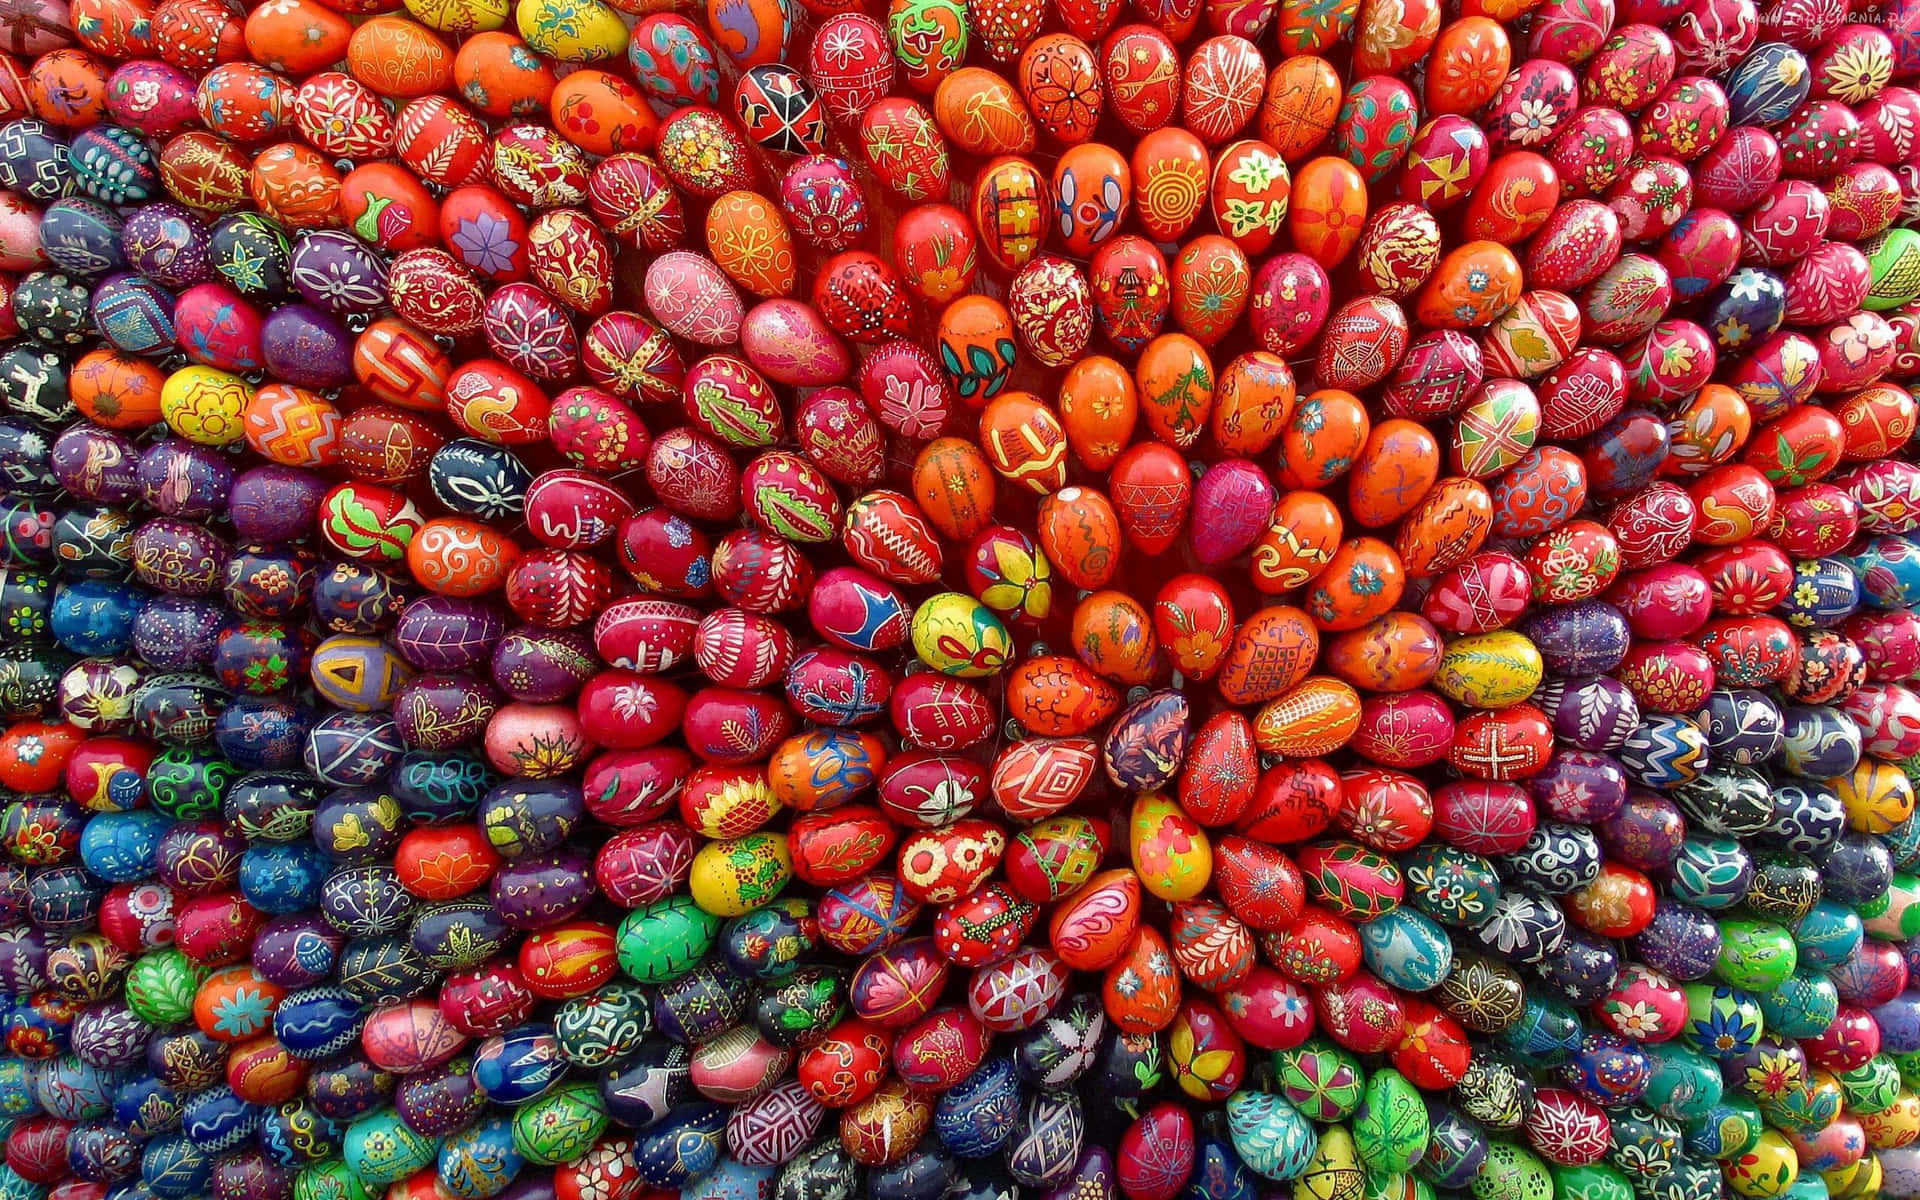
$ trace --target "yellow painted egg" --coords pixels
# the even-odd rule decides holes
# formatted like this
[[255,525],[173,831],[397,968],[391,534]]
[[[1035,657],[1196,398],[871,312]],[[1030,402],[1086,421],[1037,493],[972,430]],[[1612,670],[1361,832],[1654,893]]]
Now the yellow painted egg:
[[947,592],[931,596],[916,609],[911,625],[911,638],[917,656],[924,664],[945,674],[964,677],[979,677],[995,674],[1006,666],[1013,652],[1012,638],[1001,620],[979,601],[963,593]]
[[1775,1197],[1785,1192],[1796,1182],[1799,1171],[1798,1157],[1791,1144],[1779,1130],[1767,1128],[1755,1144],[1726,1164],[1725,1175],[1728,1186],[1738,1195],[1757,1198]]
[[708,843],[695,855],[688,884],[690,895],[701,910],[719,917],[734,917],[756,910],[776,899],[792,877],[792,860],[785,833],[759,832],[735,839]]
[[1908,819],[1915,810],[1916,797],[1914,785],[1905,773],[1893,765],[1868,758],[1859,763],[1850,774],[1828,781],[1842,802],[1849,827],[1861,833],[1886,834]]
[[628,29],[616,10],[600,0],[520,0],[516,10],[516,21],[522,36],[530,47],[544,56],[565,63],[586,63],[615,57],[626,50],[629,39]]
[[1539,687],[1544,669],[1542,656],[1530,638],[1508,629],[1459,637],[1447,646],[1433,680],[1434,686],[1449,699],[1464,705],[1481,708],[1502,708],[1525,700]]
[[1155,792],[1144,792],[1134,801],[1129,824],[1129,847],[1134,868],[1148,894],[1169,901],[1189,900],[1200,894],[1210,882],[1213,866],[1213,852],[1204,830],[1174,800]]
[[210,367],[196,365],[183,368],[169,376],[161,390],[160,409],[162,418],[177,435],[189,441],[210,446],[226,446],[240,441],[244,435],[243,414],[252,398],[253,389],[236,375]]

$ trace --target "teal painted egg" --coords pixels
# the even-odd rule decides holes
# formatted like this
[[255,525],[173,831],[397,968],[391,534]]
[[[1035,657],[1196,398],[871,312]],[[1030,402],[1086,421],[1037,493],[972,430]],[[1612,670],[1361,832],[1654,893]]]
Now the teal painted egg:
[[1801,966],[1824,971],[1837,966],[1857,950],[1864,936],[1864,924],[1858,913],[1849,907],[1830,900],[1823,900],[1816,903],[1793,929]]
[[616,931],[616,950],[622,970],[639,983],[665,983],[687,973],[705,956],[718,935],[721,918],[700,908],[691,896],[679,895],[657,901],[628,913]]
[[1449,971],[1452,961],[1452,942],[1442,927],[1431,918],[1409,906],[1402,906],[1360,926],[1363,956],[1369,968],[1387,983],[1403,991],[1422,992],[1437,986]]
[[1248,1168],[1265,1178],[1281,1181],[1297,1178],[1305,1172],[1312,1160],[1318,1140],[1312,1126],[1302,1114],[1279,1095],[1263,1091],[1242,1090],[1229,1097],[1226,1108],[1230,1137],[1234,1148]]
[[1776,988],[1761,994],[1758,999],[1766,1029],[1782,1036],[1796,1038],[1813,1038],[1825,1031],[1837,1017],[1840,1000],[1838,989],[1822,970],[1803,968],[1797,970]]
[[1723,1094],[1723,1082],[1718,1065],[1701,1052],[1677,1040],[1644,1043],[1642,1047],[1652,1067],[1646,1097],[1656,1111],[1672,1119],[1688,1123],[1704,1118],[1720,1101]]
[[435,1162],[439,1146],[436,1140],[423,1137],[404,1124],[392,1108],[382,1108],[360,1118],[347,1127],[341,1144],[344,1162],[364,1183],[377,1187],[390,1185]]

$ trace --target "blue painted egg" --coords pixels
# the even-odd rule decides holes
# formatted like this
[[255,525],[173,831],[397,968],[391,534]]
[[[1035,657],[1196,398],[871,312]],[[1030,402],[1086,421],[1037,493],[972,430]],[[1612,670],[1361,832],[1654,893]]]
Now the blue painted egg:
[[1707,703],[1699,717],[1707,737],[1711,759],[1715,763],[1758,764],[1768,762],[1781,747],[1784,735],[1783,717],[1779,709],[1765,693],[1752,689],[1717,688],[1709,694]]
[[1848,906],[1824,899],[1815,903],[1792,930],[1800,967],[1818,970],[1830,969],[1852,956],[1859,947],[1864,937],[1864,923],[1858,913]]
[[511,1121],[503,1115],[490,1114],[448,1137],[442,1144],[437,1161],[437,1180],[446,1191],[462,1200],[483,1200],[502,1191],[523,1168],[525,1162],[513,1142]]
[[942,1145],[964,1159],[982,1158],[997,1152],[1012,1136],[1019,1117],[1021,1095],[1018,1077],[1010,1057],[1000,1056],[988,1059],[936,1102],[932,1126]]
[[525,1025],[488,1039],[473,1053],[473,1079],[490,1101],[510,1106],[524,1103],[545,1093],[557,1083],[570,1066],[549,1026]]
[[150,1141],[142,1154],[140,1171],[142,1183],[160,1200],[185,1200],[205,1193],[211,1172],[212,1157],[200,1150],[182,1133]]
[[178,1128],[181,1117],[182,1099],[176,1091],[151,1074],[123,1083],[113,1097],[112,1118],[136,1137],[146,1139]]
[[229,1087],[222,1084],[196,1094],[187,1101],[182,1113],[182,1128],[188,1139],[205,1154],[217,1155],[236,1148],[253,1137],[258,1130],[265,1114],[263,1107],[245,1102]]
[[1618,609],[1605,601],[1590,600],[1547,608],[1522,623],[1521,630],[1538,648],[1548,671],[1558,676],[1581,676],[1603,674],[1610,671],[1623,660],[1631,640],[1628,622]]
[[1403,991],[1424,992],[1437,986],[1447,975],[1452,965],[1453,951],[1451,939],[1439,924],[1415,908],[1403,905],[1361,925],[1362,952],[1367,966],[1385,982]]
[[1596,1032],[1587,1035],[1570,1058],[1560,1069],[1561,1079],[1574,1091],[1605,1107],[1619,1106],[1636,1102],[1645,1091],[1652,1072],[1651,1062],[1638,1044],[1613,1034]]
[[1705,733],[1688,718],[1674,714],[1652,714],[1617,748],[1616,756],[1634,782],[1647,788],[1667,788],[1694,778],[1707,763],[1708,749]]
[[1730,124],[1772,126],[1783,122],[1805,102],[1811,90],[1813,75],[1805,54],[1785,42],[1768,42],[1755,47],[1722,83],[1728,99]]
[[730,1107],[721,1104],[704,1102],[684,1105],[670,1111],[664,1120],[639,1136],[635,1148],[635,1157],[640,1176],[652,1187],[669,1190],[682,1188],[715,1168],[725,1148],[725,1128]]
[[82,864],[96,877],[107,883],[129,883],[146,878],[152,874],[160,839],[174,824],[170,818],[154,810],[142,809],[136,811],[95,814],[81,834],[79,851]]
[[1712,334],[1719,352],[1729,355],[1745,355],[1756,344],[1779,328],[1785,317],[1786,287],[1780,276],[1761,267],[1742,267],[1709,293],[1703,304],[1701,322]]
[[681,1200],[763,1200],[773,1193],[774,1183],[780,1172],[778,1167],[746,1164],[724,1157],[714,1170],[681,1191]]
[[1849,775],[1859,763],[1862,752],[1861,734],[1858,726],[1838,710],[1827,706],[1789,706],[1781,714],[1782,722],[1779,764],[1794,774],[1812,780],[1824,780]]
[[1795,565],[1792,586],[1775,609],[1776,614],[1796,628],[1825,628],[1835,625],[1858,609],[1862,601],[1861,579],[1845,559],[1828,557],[1800,561]]
[[321,889],[330,869],[325,856],[310,842],[253,845],[243,855],[239,864],[238,882],[242,896],[257,909],[272,915],[286,914],[313,907],[318,903]]
[[1580,1045],[1583,1028],[1580,1018],[1571,1007],[1552,997],[1528,994],[1520,1018],[1494,1036],[1496,1043],[1514,1052],[1546,1064],[1558,1064],[1566,1061]]
[[1904,609],[1920,604],[1920,542],[1906,536],[1889,534],[1873,538],[1846,560],[1860,580],[1866,603],[1879,608]]
[[40,229],[42,251],[56,267],[71,275],[94,278],[126,269],[127,261],[119,241],[123,221],[113,210],[95,200],[83,198],[67,198],[48,206],[42,218]]
[[274,1036],[297,1058],[315,1060],[331,1057],[357,1045],[366,1015],[360,1002],[342,987],[317,986],[292,992],[284,997],[273,1015]]

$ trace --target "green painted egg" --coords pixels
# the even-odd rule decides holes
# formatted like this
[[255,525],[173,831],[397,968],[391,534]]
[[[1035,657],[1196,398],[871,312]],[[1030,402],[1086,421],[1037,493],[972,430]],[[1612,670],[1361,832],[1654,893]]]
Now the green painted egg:
[[1281,1181],[1299,1178],[1312,1162],[1318,1139],[1310,1122],[1282,1096],[1263,1091],[1240,1090],[1227,1099],[1226,1112],[1231,1143],[1247,1167],[1265,1178]]
[[1416,1088],[1397,1070],[1383,1067],[1368,1079],[1352,1126],[1359,1154],[1369,1172],[1375,1174],[1396,1174],[1408,1171],[1423,1156],[1431,1131],[1426,1109]]
[[1552,1177],[1545,1163],[1529,1149],[1512,1143],[1492,1141],[1485,1165],[1471,1184],[1471,1195],[1477,1200],[1554,1200],[1554,1187]]
[[438,1157],[439,1141],[421,1136],[406,1125],[392,1108],[381,1108],[357,1119],[347,1127],[342,1140],[342,1153],[345,1165],[369,1187],[385,1187],[433,1164]]
[[529,1162],[549,1166],[571,1161],[590,1150],[608,1124],[608,1109],[597,1088],[592,1083],[580,1082],[560,1088],[519,1107],[513,1114],[513,1140],[515,1147]]
[[1865,920],[1867,933],[1884,940],[1905,941],[1920,935],[1920,877],[1896,872],[1888,889],[1868,903],[1859,906],[1858,912]]
[[210,971],[190,960],[181,950],[169,948],[148,953],[135,961],[129,969],[125,986],[125,997],[129,1008],[144,1021],[160,1027],[178,1024],[192,1018],[195,993]]
[[616,10],[599,0],[521,0],[516,11],[517,24],[528,45],[543,56],[567,63],[581,63],[614,57],[626,51],[630,33]]
[[1592,1163],[1578,1166],[1554,1166],[1552,1170],[1557,1200],[1633,1200],[1634,1193],[1628,1177],[1618,1169],[1606,1163]]
[[704,958],[718,934],[721,918],[702,909],[691,896],[681,895],[659,900],[630,912],[622,921],[616,933],[616,949],[621,968],[639,983],[657,984],[671,981],[687,973]]
[[1690,1122],[1703,1118],[1720,1102],[1723,1092],[1723,1081],[1718,1066],[1700,1051],[1676,1040],[1662,1043],[1645,1043],[1641,1047],[1653,1067],[1645,1097],[1657,1111],[1678,1121]]
[[1368,1173],[1363,1191],[1363,1200],[1435,1200],[1434,1188],[1425,1180],[1417,1176],[1405,1173],[1389,1175],[1385,1174]]
[[916,609],[911,624],[911,639],[916,654],[923,663],[949,676],[979,677],[995,674],[1007,664],[1013,652],[1012,640],[1003,622],[990,610],[973,597],[955,591],[932,595]]
[[1898,1068],[1889,1055],[1879,1054],[1857,1068],[1836,1073],[1848,1110],[1854,1113],[1871,1115],[1885,1110],[1898,1098],[1902,1084]]
[[293,1200],[372,1200],[374,1194],[342,1160],[334,1160],[312,1164],[301,1169],[295,1177],[292,1192]]
[[695,902],[704,912],[721,917],[736,917],[757,909],[775,900],[792,878],[792,860],[786,833],[763,831],[733,839],[708,843],[695,855],[688,886]]
[[1920,296],[1920,234],[1908,228],[1891,228],[1863,243],[1860,248],[1867,256],[1871,283],[1861,307],[1876,311],[1897,308]]
[[1359,1158],[1353,1137],[1344,1126],[1335,1125],[1323,1130],[1306,1169],[1295,1182],[1293,1192],[1294,1200],[1362,1200],[1366,1176]]
[[1284,1099],[1312,1121],[1324,1124],[1343,1120],[1357,1109],[1363,1097],[1366,1077],[1357,1056],[1325,1039],[1312,1039],[1296,1047],[1277,1051],[1273,1058],[1275,1085]]
[[1763,994],[1780,986],[1793,972],[1797,964],[1797,949],[1789,931],[1777,923],[1741,917],[1728,917],[1719,922],[1722,938],[1721,950],[1713,970],[1715,977],[1732,986]]

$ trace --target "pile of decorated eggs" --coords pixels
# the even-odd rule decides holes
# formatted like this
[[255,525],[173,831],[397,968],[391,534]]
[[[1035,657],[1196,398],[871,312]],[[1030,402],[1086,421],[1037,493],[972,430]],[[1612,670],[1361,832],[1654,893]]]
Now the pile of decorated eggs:
[[0,1200],[1018,1200],[1255,1200],[1587,1200],[1920,1196],[1920,401],[1920,4],[1777,0],[763,0],[14,0],[0,16]]

